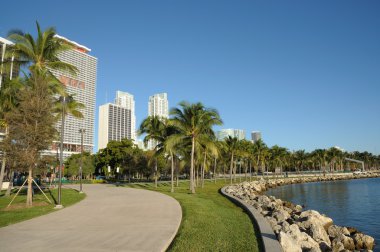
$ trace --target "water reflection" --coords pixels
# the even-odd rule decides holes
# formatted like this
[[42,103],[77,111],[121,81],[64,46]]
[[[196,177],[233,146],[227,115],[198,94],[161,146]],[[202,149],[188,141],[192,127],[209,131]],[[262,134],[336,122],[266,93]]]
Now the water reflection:
[[374,178],[370,179],[365,179],[341,181],[329,182],[321,182],[302,184],[297,184],[284,186],[268,190],[267,194],[297,204],[305,206],[305,209],[313,209],[325,214],[333,219],[335,224],[345,226],[351,226],[356,228],[361,231],[374,237],[377,244],[375,251],[380,251],[380,178]]

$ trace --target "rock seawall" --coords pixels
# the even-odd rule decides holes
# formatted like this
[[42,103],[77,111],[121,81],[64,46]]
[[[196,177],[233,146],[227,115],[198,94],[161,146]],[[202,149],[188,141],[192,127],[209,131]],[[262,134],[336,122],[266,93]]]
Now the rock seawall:
[[292,178],[270,179],[266,180],[262,178],[258,181],[246,182],[226,187],[225,192],[238,198],[257,209],[265,218],[269,222],[281,245],[284,252],[311,251],[315,252],[320,251],[330,251],[334,252],[347,251],[371,251],[375,245],[374,240],[371,236],[366,235],[351,227],[343,227],[334,225],[332,219],[316,211],[312,210],[303,211],[302,206],[292,204],[291,202],[283,201],[272,196],[262,195],[269,188],[290,184],[324,181],[346,180],[348,179],[378,177],[378,174],[367,173],[359,175],[324,176],[297,178]]

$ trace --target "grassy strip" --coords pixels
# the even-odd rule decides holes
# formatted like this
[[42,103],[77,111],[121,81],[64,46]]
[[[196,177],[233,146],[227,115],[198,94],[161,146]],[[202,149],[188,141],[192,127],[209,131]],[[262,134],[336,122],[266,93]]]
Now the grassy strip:
[[[5,197],[3,192],[0,196],[0,227],[2,227],[33,218],[42,215],[55,211],[54,205],[49,204],[45,197],[44,197],[41,192],[34,191],[36,192],[33,198],[33,207],[29,208],[25,207],[26,201],[26,190],[16,197],[16,198],[12,204],[8,209],[7,206],[13,197],[13,193],[10,197]],[[66,207],[78,202],[85,198],[85,194],[80,194],[76,191],[72,189],[62,189],[62,204]],[[45,190],[44,192],[54,204],[58,196],[58,192],[56,188],[52,190]]]
[[236,206],[226,198],[219,193],[219,189],[225,185],[224,180],[220,180],[216,183],[207,180],[204,188],[197,188],[197,194],[189,194],[188,186],[188,182],[181,182],[179,186],[175,188],[175,193],[170,193],[170,183],[160,183],[157,189],[152,183],[138,183],[129,185],[129,187],[146,189],[161,192],[173,197],[180,203],[183,213],[182,223],[176,237],[168,251],[259,251],[258,244],[252,222],[246,213],[240,208]]

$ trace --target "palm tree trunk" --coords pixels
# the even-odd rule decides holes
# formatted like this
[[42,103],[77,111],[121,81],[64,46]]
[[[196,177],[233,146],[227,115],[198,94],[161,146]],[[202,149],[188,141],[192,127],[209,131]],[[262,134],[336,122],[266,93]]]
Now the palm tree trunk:
[[176,164],[176,185],[178,188],[179,184],[179,161],[177,161]]
[[201,176],[202,182],[201,188],[202,187],[203,189],[204,185],[204,177],[206,162],[206,157],[207,159],[206,155],[206,151],[205,150],[204,157],[204,161],[202,169],[202,175],[201,173],[202,178]]
[[248,174],[247,173],[248,167],[249,166],[245,165],[245,181],[247,181],[247,178]]
[[33,201],[32,182],[32,169],[31,167],[29,168],[28,183],[27,198],[26,205],[27,207],[31,207],[33,202],[31,201]]
[[215,156],[214,163],[214,174],[213,172],[214,176],[214,183],[216,183],[216,171],[217,159]]
[[195,140],[193,136],[192,140],[192,144],[191,159],[190,176],[190,189],[191,193],[195,193],[194,182],[194,160],[195,144]]
[[233,165],[234,159],[234,155],[232,152],[231,157],[230,172],[230,184],[232,184],[232,175]]
[[249,165],[250,177],[250,181],[252,181],[252,163],[250,160]]
[[155,179],[155,186],[157,189],[158,183],[158,173],[157,175],[158,172],[157,161],[158,163],[157,158],[155,158],[155,175],[154,173]]
[[172,152],[170,150],[171,158],[171,191],[173,194],[174,190],[174,156]]

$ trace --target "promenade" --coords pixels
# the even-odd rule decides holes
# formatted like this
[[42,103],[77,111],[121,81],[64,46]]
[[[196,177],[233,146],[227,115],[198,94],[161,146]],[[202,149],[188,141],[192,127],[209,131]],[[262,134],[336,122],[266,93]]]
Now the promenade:
[[181,208],[178,202],[169,196],[160,193],[144,190],[118,187],[107,185],[84,185],[83,190],[87,195],[85,199],[74,205],[55,212],[26,221],[5,227],[0,229],[0,251],[101,251],[165,251],[170,244],[176,233],[180,224],[182,216]]

